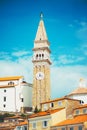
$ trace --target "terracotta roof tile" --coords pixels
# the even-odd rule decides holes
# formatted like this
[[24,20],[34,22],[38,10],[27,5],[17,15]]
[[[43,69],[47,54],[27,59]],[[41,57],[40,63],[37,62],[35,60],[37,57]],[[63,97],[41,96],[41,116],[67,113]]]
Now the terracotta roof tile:
[[59,111],[65,108],[59,108],[61,109],[50,110],[38,112],[38,113],[30,115],[29,118],[33,118],[43,116],[50,115]]
[[64,96],[65,97],[59,98],[55,98],[57,99],[50,100],[46,102],[42,102],[41,104],[44,104],[54,102],[62,100],[71,100],[80,101],[76,99],[72,99]]
[[73,110],[83,108],[87,108],[87,104],[84,104],[80,105]]
[[78,124],[83,123],[87,121],[87,115],[80,115],[78,116],[77,116],[72,119],[68,119],[59,123],[54,126],[58,126],[56,127],[60,126],[63,126],[73,124],[71,125],[76,124]]
[[85,94],[86,93],[87,95],[87,88],[83,87],[78,87],[78,88],[71,92],[69,95],[80,94]]
[[21,78],[23,78],[23,76],[12,76],[10,77],[1,77],[0,80],[1,81],[13,80],[17,80]]

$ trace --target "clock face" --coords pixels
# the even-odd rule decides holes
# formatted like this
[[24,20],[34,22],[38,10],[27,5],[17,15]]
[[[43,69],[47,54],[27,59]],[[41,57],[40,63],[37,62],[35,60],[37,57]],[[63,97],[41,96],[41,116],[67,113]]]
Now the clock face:
[[36,75],[37,80],[42,80],[44,77],[44,73],[42,72],[38,72]]

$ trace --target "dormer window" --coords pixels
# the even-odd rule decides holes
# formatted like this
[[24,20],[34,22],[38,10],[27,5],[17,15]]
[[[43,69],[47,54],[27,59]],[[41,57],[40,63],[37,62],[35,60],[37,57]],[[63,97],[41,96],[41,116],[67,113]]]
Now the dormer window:
[[11,81],[7,84],[10,85],[14,85],[14,82]]

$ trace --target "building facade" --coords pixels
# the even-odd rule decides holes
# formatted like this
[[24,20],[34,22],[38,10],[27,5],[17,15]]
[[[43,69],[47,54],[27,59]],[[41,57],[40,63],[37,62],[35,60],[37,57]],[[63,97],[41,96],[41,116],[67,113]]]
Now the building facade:
[[87,104],[87,87],[85,79],[81,78],[79,82],[79,86],[73,91],[69,94],[66,96],[73,99],[75,99],[81,100],[82,105],[83,104]]
[[24,109],[30,110],[28,109],[32,107],[32,85],[27,83],[23,80],[23,76],[14,76],[12,77],[8,77],[0,78],[0,111],[7,111],[18,112],[26,110]]
[[28,122],[29,120],[29,130],[35,130],[33,129],[38,130],[45,130],[43,129],[48,130],[50,130],[50,127],[56,123],[57,123],[57,121],[61,122],[61,121],[66,119],[66,112],[64,108],[59,108],[61,109],[50,110],[42,112],[44,111],[42,111],[38,113],[34,114],[30,116],[29,117]]
[[42,14],[41,15],[41,16],[39,24],[36,35],[35,42],[34,40],[33,56],[32,63],[33,61],[33,108],[38,107],[36,108],[40,109],[40,103],[46,101],[50,100],[50,67],[51,63],[50,58],[50,52],[51,52],[49,48],[50,44],[48,40],[45,28]]
[[73,113],[72,114],[72,118],[65,120],[61,122],[58,122],[56,125],[56,122],[54,126],[51,126],[51,130],[87,130],[87,104],[84,105],[81,105],[74,109]]

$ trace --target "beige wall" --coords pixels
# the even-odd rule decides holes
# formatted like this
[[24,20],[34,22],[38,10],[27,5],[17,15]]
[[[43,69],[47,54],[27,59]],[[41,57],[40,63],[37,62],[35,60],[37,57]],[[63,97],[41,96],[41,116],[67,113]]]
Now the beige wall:
[[66,111],[67,110],[63,109],[62,110],[51,115],[52,117],[52,122],[51,126],[55,125],[57,123],[62,121],[66,119]]
[[[50,130],[50,127],[55,124],[66,119],[66,113],[65,109],[62,109],[62,110],[53,114],[47,116],[41,117],[36,117],[32,119],[28,119],[30,120],[29,125],[29,130],[33,130],[32,123],[35,122],[37,123],[37,126],[35,130]],[[48,120],[46,121],[48,121],[48,127],[47,128],[43,128],[42,123],[44,121]]]
[[[64,108],[65,106],[66,110],[67,119],[69,114],[70,116],[73,112],[74,107],[75,108],[80,104],[78,100],[72,100],[62,99],[64,100],[60,100],[51,102],[44,104],[42,104],[42,111],[46,110],[44,109],[44,105],[47,105],[47,109],[51,109],[51,110],[60,108]],[[51,103],[55,104],[53,105],[55,106],[51,107]],[[61,101],[61,105],[60,103]]]
[[59,127],[51,127],[51,129],[49,130],[62,130],[62,128],[65,128],[66,130],[70,130],[70,127],[73,127],[75,129],[73,130],[78,130],[78,127],[81,125],[83,126],[83,130],[86,130],[83,125],[83,124],[78,124],[76,125],[70,125],[72,126],[68,125]]
[[[29,126],[29,130],[50,130],[50,126],[52,122],[51,123],[51,119],[50,114],[49,116],[43,117],[42,118],[38,117],[34,118],[35,119],[30,119]],[[43,121],[48,121],[48,126],[45,128],[43,128]],[[36,125],[36,129],[33,129],[33,125],[31,124],[34,122],[36,122],[37,126]]]

